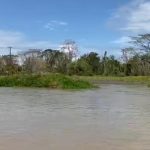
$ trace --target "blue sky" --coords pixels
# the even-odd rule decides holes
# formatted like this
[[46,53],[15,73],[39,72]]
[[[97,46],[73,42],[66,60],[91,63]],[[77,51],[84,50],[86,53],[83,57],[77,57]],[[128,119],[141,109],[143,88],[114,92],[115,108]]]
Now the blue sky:
[[0,49],[5,49],[2,47],[13,46],[17,50],[25,48],[58,48],[62,43],[65,39],[73,39],[78,43],[81,53],[92,51],[96,51],[102,53],[106,50],[110,53],[117,55],[120,53],[120,49],[125,46],[128,40],[129,40],[128,36],[137,34],[150,32],[150,16],[147,15],[148,10],[150,12],[150,0],[12,0],[0,0]]

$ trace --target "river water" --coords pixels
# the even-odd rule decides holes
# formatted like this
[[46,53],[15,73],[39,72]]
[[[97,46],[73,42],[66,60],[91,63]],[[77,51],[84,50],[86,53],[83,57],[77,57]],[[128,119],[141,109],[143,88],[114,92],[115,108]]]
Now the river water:
[[126,85],[104,84],[98,89],[78,91],[48,90],[50,89],[32,89],[4,88],[0,88],[0,150],[150,150],[150,89],[146,87],[137,85]]

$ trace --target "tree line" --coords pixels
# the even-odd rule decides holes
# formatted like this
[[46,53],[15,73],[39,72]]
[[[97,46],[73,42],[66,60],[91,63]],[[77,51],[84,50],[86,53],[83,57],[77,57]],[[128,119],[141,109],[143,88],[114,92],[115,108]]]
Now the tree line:
[[20,73],[32,73],[30,74],[37,73],[60,73],[70,75],[82,75],[87,76],[91,75],[118,76],[145,76],[150,75],[150,34],[143,34],[135,37],[131,37],[130,43],[130,47],[125,48],[121,50],[122,52],[121,60],[119,60],[112,55],[108,56],[107,51],[101,56],[95,52],[91,52],[78,57],[78,48],[76,42],[69,40],[65,41],[62,46],[61,50],[55,50],[49,49],[43,50],[34,49],[24,52],[20,55],[13,55],[10,57],[9,55],[1,56],[0,59],[0,75],[10,75]]

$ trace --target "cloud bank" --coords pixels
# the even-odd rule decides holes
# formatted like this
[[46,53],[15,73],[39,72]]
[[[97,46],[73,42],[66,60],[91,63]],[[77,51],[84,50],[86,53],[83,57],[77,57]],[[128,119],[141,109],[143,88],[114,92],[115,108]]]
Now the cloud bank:
[[12,31],[0,30],[0,54],[4,54],[8,52],[8,48],[6,47],[11,46],[13,47],[13,52],[16,53],[19,51],[26,50],[32,48],[39,48],[43,49],[50,48],[55,48],[59,45],[55,44],[53,44],[49,41],[32,41],[28,40],[28,39],[23,33],[15,31]]
[[111,21],[116,22],[117,22],[119,27],[118,29],[124,31],[126,31],[134,33],[139,33],[150,32],[150,14],[149,16],[150,8],[150,1],[146,0],[132,0],[131,2],[124,6],[122,6],[115,11],[112,16]]
[[128,42],[129,38],[128,39],[127,35],[135,35],[139,34],[150,33],[150,14],[149,16],[150,8],[150,1],[148,0],[132,0],[132,1],[125,5],[117,9],[113,12],[112,16],[109,21],[110,21],[110,23],[114,25],[114,27],[122,33],[122,37],[121,38],[114,41],[114,43],[118,44],[122,44],[126,42]]

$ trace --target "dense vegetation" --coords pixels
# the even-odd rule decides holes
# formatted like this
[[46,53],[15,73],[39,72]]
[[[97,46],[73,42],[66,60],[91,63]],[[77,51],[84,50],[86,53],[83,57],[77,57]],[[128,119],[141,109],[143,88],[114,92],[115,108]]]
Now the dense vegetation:
[[150,87],[150,76],[127,76],[123,77],[111,76],[74,76],[74,78],[82,80],[83,78],[86,81],[94,83],[96,82],[97,83],[120,83],[135,84],[142,84],[149,85]]
[[[17,74],[41,74],[58,73],[73,76],[71,75],[84,76],[92,76],[96,75],[103,76],[115,76],[119,77],[138,76],[150,76],[150,34],[145,34],[143,35],[139,35],[136,37],[131,37],[130,46],[131,47],[122,49],[122,54],[121,59],[115,58],[115,56],[108,56],[107,50],[102,57],[97,53],[93,52],[77,57],[78,49],[76,43],[73,41],[65,41],[61,51],[57,50],[48,49],[44,50],[40,50],[36,49],[27,51],[19,55],[11,56],[13,55],[1,56],[0,59],[0,74],[1,76]],[[15,76],[7,78],[5,77],[1,77],[0,84],[3,85],[3,80],[10,80]],[[25,79],[19,78],[24,81],[21,82],[28,82],[24,75]],[[136,78],[140,83],[140,77]],[[128,78],[117,78],[123,80]],[[19,84],[17,79],[17,82],[13,85]],[[41,85],[40,76],[39,83]],[[46,76],[44,81],[47,80]],[[18,57],[20,61],[18,63]],[[129,78],[132,80],[135,78]],[[34,86],[34,84],[28,83]],[[39,84],[35,86],[40,86]],[[48,86],[47,84],[43,86]],[[149,80],[146,81],[149,82]],[[34,83],[34,78],[33,81]],[[49,83],[49,78],[48,81]]]
[[43,87],[50,88],[67,89],[82,89],[91,88],[93,87],[89,82],[73,78],[59,74],[50,74],[46,75],[21,75],[5,76],[1,76],[0,79],[0,86],[3,87]]

